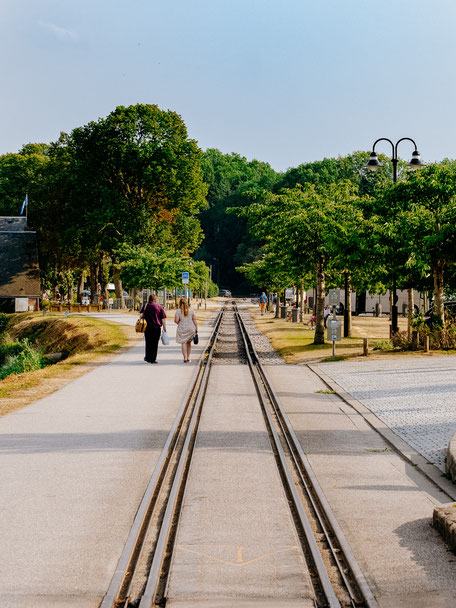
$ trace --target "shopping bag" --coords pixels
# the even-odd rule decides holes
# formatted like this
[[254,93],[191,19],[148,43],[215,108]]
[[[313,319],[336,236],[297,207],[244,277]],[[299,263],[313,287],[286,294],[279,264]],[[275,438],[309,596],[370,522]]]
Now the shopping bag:
[[136,321],[135,327],[135,331],[138,333],[144,333],[147,325],[146,319],[140,318]]
[[161,335],[161,340],[163,345],[169,345],[169,336],[166,331],[163,331]]

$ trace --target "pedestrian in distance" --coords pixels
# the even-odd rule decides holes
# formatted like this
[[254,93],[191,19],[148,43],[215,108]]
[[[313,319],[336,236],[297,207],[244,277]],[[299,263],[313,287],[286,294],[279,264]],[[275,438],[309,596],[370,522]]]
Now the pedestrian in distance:
[[327,320],[330,314],[330,309],[329,305],[326,305],[324,311],[324,326],[326,329],[327,325]]
[[264,291],[262,293],[259,299],[259,303],[260,307],[261,315],[264,315],[266,308],[268,299]]
[[316,316],[312,313],[311,312],[311,316],[309,320],[306,324],[306,325],[310,325],[310,329],[314,329],[316,322]]
[[174,321],[178,326],[176,333],[176,342],[182,345],[181,346],[184,363],[190,363],[191,344],[196,334],[198,334],[198,327],[196,317],[194,311],[189,305],[186,298],[182,297],[180,300],[178,309],[175,314]]
[[157,303],[157,294],[153,294],[149,296],[148,303],[141,308],[141,317],[145,319],[147,324],[144,334],[145,338],[145,355],[144,359],[147,363],[156,364],[157,360],[158,345],[162,328],[166,332],[166,314],[162,306]]

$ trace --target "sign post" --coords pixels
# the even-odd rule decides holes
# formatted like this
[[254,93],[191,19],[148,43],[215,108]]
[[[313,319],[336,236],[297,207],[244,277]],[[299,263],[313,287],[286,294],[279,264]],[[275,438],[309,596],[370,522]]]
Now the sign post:
[[[182,284],[184,285],[188,285],[189,283],[189,273],[188,271],[184,271],[183,273],[182,271]],[[186,289],[187,295],[187,302],[188,300],[188,288]]]

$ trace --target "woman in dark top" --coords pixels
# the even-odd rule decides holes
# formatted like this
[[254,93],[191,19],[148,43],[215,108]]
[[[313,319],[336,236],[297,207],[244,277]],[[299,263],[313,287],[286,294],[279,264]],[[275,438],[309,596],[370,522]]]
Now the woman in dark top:
[[166,314],[162,306],[157,303],[157,296],[153,293],[149,298],[148,304],[141,309],[141,317],[145,319],[147,323],[145,334],[145,355],[144,360],[149,363],[157,364],[156,357],[157,357],[158,345],[161,333],[161,326],[166,332]]

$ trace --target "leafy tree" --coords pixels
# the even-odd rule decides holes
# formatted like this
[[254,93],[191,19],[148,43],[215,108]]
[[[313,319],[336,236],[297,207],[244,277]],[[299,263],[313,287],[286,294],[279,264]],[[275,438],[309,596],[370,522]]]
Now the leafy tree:
[[117,296],[121,298],[122,290],[116,252],[124,244],[148,247],[157,246],[177,249],[182,253],[190,253],[199,245],[202,235],[197,215],[205,203],[206,187],[202,179],[201,164],[201,153],[195,141],[189,138],[181,117],[174,112],[160,110],[156,105],[139,105],[117,108],[109,116],[76,129],[69,135],[62,134],[59,140],[49,147],[49,161],[33,212],[33,224],[39,230],[43,256],[49,261],[49,267],[91,268],[92,294],[95,290],[99,268],[105,267],[108,260],[114,264],[114,278]]
[[34,198],[34,191],[40,180],[42,173],[48,162],[48,156],[49,146],[43,143],[33,144],[30,143],[23,146],[21,150],[17,153],[11,153],[0,156],[0,215],[13,216],[19,215],[26,194],[27,192],[33,205]]
[[454,166],[447,164],[442,166],[431,165],[419,171],[408,174],[406,178],[381,193],[376,201],[377,222],[381,228],[382,235],[390,250],[395,250],[396,254],[393,259],[402,274],[424,280],[429,273],[432,274],[434,287],[434,312],[444,324],[444,275],[445,269],[456,263],[456,171]]
[[74,130],[70,136],[68,145],[72,158],[73,179],[72,193],[76,200],[75,213],[82,215],[87,226],[84,239],[110,254],[120,243],[145,244],[165,243],[171,246],[178,245],[182,251],[192,251],[200,243],[200,228],[195,216],[205,204],[206,187],[203,182],[200,165],[201,153],[195,141],[188,138],[186,128],[180,116],[174,112],[161,110],[156,106],[139,104],[127,108],[120,106],[106,118]]
[[269,260],[279,260],[288,270],[290,276],[304,277],[312,272],[316,272],[317,296],[317,323],[314,344],[324,343],[323,317],[325,294],[325,280],[327,272],[335,268],[340,258],[341,243],[351,242],[353,233],[359,229],[360,213],[358,209],[358,196],[356,187],[346,181],[341,183],[318,186],[308,184],[291,189],[284,189],[278,194],[264,193],[250,206],[232,210],[236,214],[248,218],[250,227],[255,237],[263,241],[270,255]]
[[217,282],[241,293],[250,289],[249,283],[243,282],[235,267],[253,260],[259,252],[259,245],[255,243],[248,231],[246,221],[226,214],[226,208],[247,204],[250,199],[248,194],[272,189],[277,179],[277,173],[266,163],[255,160],[249,161],[238,154],[222,154],[218,149],[209,149],[203,154],[202,167],[205,182],[209,185],[207,198],[209,207],[201,213],[200,218],[205,237],[202,246],[195,254],[195,258],[204,260],[208,265],[212,265]]
[[[343,157],[325,159],[309,163],[305,163],[290,169],[278,180],[275,186],[275,192],[279,191],[283,188],[292,188],[299,184],[312,184],[320,186],[338,183],[344,180],[348,180],[358,187],[360,195],[373,195],[378,187],[392,182],[392,165],[390,159],[380,153],[379,159],[384,166],[374,173],[366,169],[366,164],[369,159],[369,153],[359,151]],[[398,167],[401,172],[406,165],[401,160]]]
[[168,247],[160,247],[154,248],[142,246],[133,246],[125,244],[114,253],[119,260],[124,284],[128,288],[138,288],[145,289],[152,288],[156,290],[167,288],[178,288],[182,286],[182,272],[189,271],[189,287],[196,293],[204,293],[206,285],[210,286],[209,275],[209,269],[204,262],[193,260],[187,256],[182,255]]

